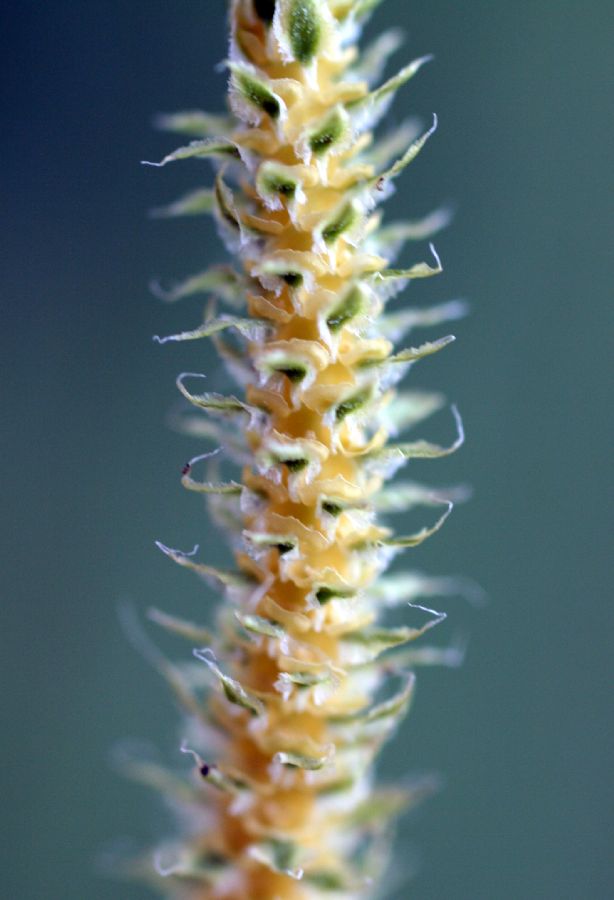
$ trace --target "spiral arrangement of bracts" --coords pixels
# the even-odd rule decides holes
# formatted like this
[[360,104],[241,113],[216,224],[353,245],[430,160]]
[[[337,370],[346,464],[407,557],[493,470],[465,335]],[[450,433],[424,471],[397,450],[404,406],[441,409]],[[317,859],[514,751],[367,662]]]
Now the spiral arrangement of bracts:
[[[409,645],[444,617],[415,601],[448,588],[447,582],[411,573],[382,575],[393,557],[436,533],[449,513],[453,498],[409,481],[387,482],[410,459],[443,457],[463,442],[461,422],[454,408],[457,436],[447,448],[421,440],[402,442],[397,437],[443,405],[440,394],[394,389],[413,363],[444,348],[453,336],[407,348],[399,344],[410,330],[461,316],[462,303],[386,313],[386,304],[413,280],[438,274],[442,267],[432,245],[433,262],[396,270],[389,266],[406,240],[427,238],[446,223],[444,210],[419,221],[381,226],[377,207],[390,192],[393,181],[418,154],[438,123],[420,135],[411,121],[375,142],[372,131],[396,93],[428,59],[418,59],[381,84],[382,66],[400,43],[397,31],[387,32],[359,55],[356,43],[361,26],[378,0],[232,0],[228,117],[191,112],[161,117],[163,127],[197,137],[156,165],[205,156],[216,162],[213,188],[199,189],[158,212],[161,216],[213,214],[225,243],[242,267],[219,266],[191,278],[165,295],[170,299],[206,292],[211,298],[202,326],[159,341],[209,340],[239,384],[238,397],[202,392],[198,374],[183,373],[177,387],[199,413],[187,420],[189,430],[213,443],[212,451],[192,460],[183,471],[184,487],[207,495],[214,520],[229,529],[237,571],[224,571],[193,555],[158,545],[169,557],[220,587],[225,597],[214,632],[155,611],[158,623],[189,638],[197,647],[191,667],[161,665],[188,712],[185,749],[196,763],[192,779],[182,783],[152,766],[134,766],[136,773],[173,795],[182,813],[184,836],[161,849],[150,875],[167,897],[260,900],[373,897],[377,894],[388,848],[390,821],[419,796],[425,785],[377,789],[373,784],[373,759],[408,708],[421,652]],[[441,507],[433,526],[399,537],[377,518],[419,505]],[[387,627],[380,620],[387,607],[410,603],[415,626]],[[236,480],[220,481],[214,468],[222,457],[238,465]],[[422,661],[446,661],[444,651],[424,647]],[[230,314],[217,313],[216,302],[234,306]]]

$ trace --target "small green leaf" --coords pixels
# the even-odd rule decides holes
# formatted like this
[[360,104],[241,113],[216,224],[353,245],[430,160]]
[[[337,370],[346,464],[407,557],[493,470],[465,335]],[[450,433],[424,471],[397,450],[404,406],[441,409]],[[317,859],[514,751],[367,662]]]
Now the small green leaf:
[[275,873],[286,875],[299,881],[303,875],[303,869],[296,867],[299,846],[291,841],[274,838],[263,842],[249,845],[247,851],[249,855]]
[[369,708],[361,719],[361,724],[367,725],[384,720],[392,720],[396,723],[406,712],[412,698],[415,684],[415,676],[411,672],[406,676],[404,686],[394,695],[388,699]]
[[396,723],[406,712],[414,691],[415,677],[412,672],[403,674],[403,684],[400,690],[388,699],[376,704],[365,710],[344,715],[335,715],[328,718],[329,722],[334,725],[358,725],[362,727],[388,720],[392,720],[392,724]]
[[415,629],[403,626],[395,628],[386,628],[374,627],[349,633],[343,636],[343,642],[363,646],[375,652],[375,656],[386,650],[403,644],[412,639]]
[[228,266],[221,265],[209,269],[190,277],[171,288],[166,290],[155,282],[151,284],[151,290],[158,297],[168,302],[173,302],[197,294],[210,292],[231,304],[236,306],[243,297],[244,284],[243,277]]
[[320,504],[322,512],[335,518],[344,512],[350,510],[364,509],[368,507],[370,501],[359,499],[348,501],[347,499],[330,496],[325,496],[321,498]]
[[363,390],[344,400],[335,407],[335,418],[338,423],[344,420],[347,416],[356,412],[365,406],[371,398],[371,390]]
[[285,375],[293,384],[300,383],[305,377],[307,373],[307,368],[298,364],[291,363],[287,364],[277,365],[274,369],[277,373]]
[[252,579],[242,572],[235,572],[221,569],[194,561],[192,557],[198,549],[198,544],[190,554],[168,547],[156,540],[155,545],[167,556],[179,565],[191,569],[203,577],[229,588],[244,588],[253,584]]
[[417,506],[436,506],[446,501],[461,502],[469,496],[469,489],[462,485],[454,488],[440,489],[429,487],[413,482],[397,482],[392,486],[383,488],[371,498],[372,507],[378,512],[386,514],[405,512]]
[[457,436],[454,442],[446,448],[439,445],[425,441],[419,441],[394,445],[389,445],[377,454],[380,458],[399,458],[403,459],[422,458],[438,458],[453,454],[464,442],[464,432],[461,419],[457,409],[453,405],[452,410],[455,419],[457,430]]
[[142,161],[142,164],[157,167],[162,167],[171,162],[192,158],[203,158],[207,157],[220,158],[240,158],[238,149],[234,143],[224,139],[209,138],[207,139],[193,141],[188,145],[177,149],[165,157],[159,162]]
[[229,116],[221,114],[211,114],[198,110],[189,110],[168,114],[158,114],[154,119],[154,125],[161,130],[203,138],[227,133],[232,130],[233,124]]
[[281,111],[281,104],[280,100],[265,82],[256,77],[248,68],[236,63],[231,63],[230,67],[232,75],[232,86],[239,96],[248,104],[259,111],[263,112],[274,120],[279,118]]
[[308,460],[301,458],[294,459],[288,458],[283,459],[279,459],[278,462],[286,466],[291,473],[297,473],[305,469],[308,465]]
[[320,605],[324,605],[333,599],[349,598],[355,596],[356,591],[344,589],[339,587],[323,585],[317,588],[315,596]]
[[298,752],[291,752],[281,751],[276,753],[274,759],[286,767],[291,768],[296,768],[311,771],[315,771],[320,769],[329,761],[330,757],[328,754],[324,756],[318,757],[309,756]]
[[329,891],[338,892],[346,890],[348,886],[347,879],[342,873],[331,870],[315,870],[310,872],[305,873],[303,880],[321,891]]
[[347,117],[342,108],[338,107],[313,131],[308,135],[308,144],[311,151],[316,157],[321,156],[339,142],[346,132],[348,124]]
[[214,196],[215,200],[215,207],[222,222],[229,226],[232,231],[240,231],[241,227],[235,206],[234,197],[231,189],[226,184],[223,179],[222,173],[220,173],[215,180]]
[[384,0],[330,0],[333,13],[339,22],[344,22],[348,19],[359,24],[361,24]]
[[368,148],[360,154],[360,161],[372,165],[375,170],[381,170],[405,150],[408,146],[420,133],[421,124],[416,118],[410,118],[398,126],[392,129],[379,138]]
[[405,643],[412,630],[406,627],[388,628],[382,628],[375,627],[349,633],[343,636],[343,640],[346,642],[368,645],[379,644],[385,647],[393,647]]
[[170,418],[170,426],[179,433],[202,440],[216,443],[218,447],[222,445],[233,461],[240,465],[246,465],[251,458],[248,454],[244,430],[228,428],[220,422],[194,414],[189,410],[178,408]]
[[207,781],[220,790],[226,793],[237,794],[247,793],[247,785],[239,779],[234,778],[221,771],[215,767],[211,766],[207,775],[202,777]]
[[297,473],[302,471],[309,466],[309,459],[305,456],[303,447],[294,447],[288,444],[277,449],[270,454],[270,459],[273,464],[285,465],[291,473]]
[[299,384],[308,374],[309,368],[302,358],[298,357],[292,357],[286,353],[273,350],[273,351],[263,354],[256,360],[255,364],[258,370],[270,375],[276,373],[282,374],[286,376],[292,384]]
[[426,342],[418,347],[407,348],[391,356],[382,358],[368,358],[357,363],[359,369],[369,368],[396,363],[411,363],[438,352],[456,339],[452,334],[432,342]]
[[230,703],[237,705],[249,711],[251,715],[256,716],[262,715],[265,711],[265,707],[261,700],[243,687],[240,682],[225,674],[216,663],[212,653],[208,650],[194,650],[194,656],[204,662],[218,679],[221,685],[224,694]]
[[378,88],[364,97],[348,102],[347,107],[351,112],[362,107],[374,105],[379,103],[395,93],[398,89],[413,77],[424,64],[432,60],[432,55],[429,55],[416,59],[402,69],[395,75]]
[[320,783],[313,786],[318,796],[330,796],[350,791],[356,783],[356,778],[352,776],[347,776],[327,782]]
[[220,877],[220,870],[213,872],[190,858],[180,859],[169,864],[162,864],[159,859],[156,866],[157,874],[166,881],[176,882],[185,889],[203,889],[204,884],[210,888],[215,887],[217,881]]
[[460,668],[465,658],[465,644],[457,641],[447,646],[442,647],[436,646],[421,646],[402,649],[388,655],[387,660],[396,665],[397,663],[404,666],[409,666],[413,668],[417,666],[440,666],[450,668]]
[[154,340],[161,345],[170,342],[176,342],[201,339],[206,337],[210,337],[219,332],[229,328],[235,328],[244,337],[248,340],[255,340],[262,335],[263,331],[267,328],[268,323],[264,320],[236,318],[228,316],[208,320],[196,329],[162,337],[154,336]]
[[428,239],[444,228],[451,222],[452,212],[450,208],[446,206],[437,209],[426,215],[422,219],[395,223],[380,228],[373,237],[373,243],[379,253],[396,255],[406,241],[419,241]]
[[[132,645],[137,651],[164,679],[171,689],[177,700],[183,708],[198,719],[202,719],[203,713],[200,703],[195,695],[191,681],[181,669],[167,659],[144,631],[139,620],[131,607],[125,604],[120,607],[120,621],[125,634]],[[172,551],[157,542],[157,546],[169,556],[178,551]]]
[[313,0],[287,0],[287,26],[289,43],[294,59],[299,62],[305,64],[309,63],[318,51],[322,34],[322,23],[318,12],[317,5]]
[[371,499],[373,507],[377,512],[387,514],[405,512],[417,506],[434,506],[442,503],[444,499],[443,492],[439,492],[434,488],[418,484],[414,481],[395,482],[393,486],[381,488]]
[[343,635],[342,642],[350,651],[351,665],[363,665],[372,661],[382,654],[392,649],[414,641],[425,633],[445,620],[446,614],[414,604],[408,604],[412,607],[428,614],[429,618],[424,625],[418,628],[407,626],[393,628],[371,627]]
[[389,538],[379,543],[384,545],[401,548],[408,548],[418,546],[438,531],[451,513],[453,508],[453,503],[448,501],[446,511],[437,521],[432,527],[424,527],[419,531],[415,533],[398,537]]
[[[298,289],[303,285],[307,268],[304,272],[296,268],[290,268],[289,261],[284,259],[280,260],[263,259],[252,272],[256,277],[261,278],[269,276],[280,279],[292,289]],[[292,264],[296,265],[295,259]]]
[[329,329],[332,333],[336,333],[345,325],[350,321],[366,311],[367,305],[366,299],[360,286],[354,285],[341,301],[327,316],[326,323]]
[[139,747],[120,746],[113,751],[113,761],[121,775],[136,782],[147,786],[171,798],[184,803],[194,803],[199,801],[198,793],[194,785],[187,782],[181,777],[153,761],[144,757],[143,752]]
[[445,404],[445,397],[440,393],[416,390],[398,392],[383,412],[383,421],[397,434],[411,428],[441,409]]
[[351,67],[350,71],[354,79],[366,81],[370,83],[379,78],[390,56],[402,45],[404,37],[403,32],[397,28],[393,28],[384,32],[362,51],[358,59]]
[[292,535],[275,534],[245,530],[243,533],[244,537],[248,540],[255,546],[259,548],[277,549],[281,556],[291,551],[297,546],[297,540]]
[[468,314],[468,304],[461,300],[452,300],[435,306],[419,309],[408,309],[382,316],[378,323],[378,330],[382,336],[396,341],[400,339],[415,327],[429,327],[438,325],[444,322],[457,320]]
[[480,604],[483,600],[483,592],[473,581],[460,577],[443,577],[431,576],[418,572],[398,572],[381,577],[369,587],[368,592],[370,597],[387,607],[396,607],[405,602],[413,603],[418,597],[464,596],[469,602]]
[[384,288],[386,296],[392,296],[402,290],[406,282],[415,279],[429,277],[439,274],[443,271],[440,259],[433,245],[429,243],[429,247],[435,259],[436,264],[434,267],[424,262],[418,263],[408,269],[403,270],[397,269],[385,269],[374,273],[371,277],[372,282],[376,285],[381,284]]
[[414,141],[399,160],[398,160],[387,170],[374,178],[372,181],[380,187],[383,180],[390,180],[398,176],[417,156],[427,141],[437,129],[438,121],[436,114],[433,114],[433,124],[430,129]]
[[269,619],[253,614],[246,614],[239,611],[235,611],[235,616],[243,627],[248,631],[256,634],[281,640],[287,636],[285,630],[277,623]]
[[228,396],[212,392],[207,392],[200,394],[194,394],[187,390],[183,382],[185,378],[201,378],[206,377],[199,373],[195,373],[186,372],[180,374],[176,380],[176,384],[179,390],[186,399],[194,405],[209,412],[234,415],[244,413],[252,414],[256,412],[255,408],[250,406],[232,395]]
[[294,672],[280,672],[279,679],[282,683],[290,683],[302,688],[311,687],[331,681],[331,675],[329,671],[320,672],[302,671],[296,671]]
[[369,15],[384,1],[382,0],[353,0],[351,6],[352,16],[355,20],[360,21],[364,20]]
[[333,244],[344,232],[348,231],[357,220],[357,211],[353,203],[349,202],[342,206],[329,221],[324,224],[321,231],[321,236],[324,242],[328,245]]
[[193,642],[204,644],[208,644],[213,643],[214,639],[212,633],[207,629],[195,623],[175,617],[155,608],[150,608],[147,614],[149,619],[170,632],[181,636]]
[[455,335],[449,335],[432,342],[426,342],[416,348],[408,348],[397,353],[387,359],[386,363],[404,363],[416,361],[438,352],[455,340]]
[[404,791],[397,789],[391,790],[381,790],[373,792],[369,799],[353,810],[348,823],[354,827],[365,827],[373,825],[380,827],[382,822],[393,817],[399,816],[409,804],[411,797]]
[[335,518],[339,516],[347,508],[347,504],[341,501],[337,501],[329,498],[322,500],[321,505],[322,511]]
[[206,214],[210,214],[213,210],[214,206],[214,194],[212,190],[208,189],[199,189],[188,193],[171,203],[165,206],[156,208],[151,211],[152,218],[169,218],[185,216],[194,216]]
[[264,199],[274,196],[279,196],[285,199],[292,199],[295,195],[299,184],[295,174],[290,168],[279,164],[267,161],[260,166],[256,180],[256,186],[259,193]]
[[233,481],[229,482],[198,482],[192,479],[186,473],[182,477],[182,484],[187,489],[192,491],[209,495],[230,495],[237,496],[241,494],[243,490],[243,486],[239,483]]

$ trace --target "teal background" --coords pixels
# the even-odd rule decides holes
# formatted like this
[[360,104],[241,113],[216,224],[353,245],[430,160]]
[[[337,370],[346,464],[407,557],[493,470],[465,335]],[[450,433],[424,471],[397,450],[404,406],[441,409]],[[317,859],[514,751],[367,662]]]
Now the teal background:
[[[401,94],[392,117],[439,112],[440,130],[402,181],[389,213],[419,215],[445,199],[457,204],[456,221],[436,242],[445,264],[444,276],[413,286],[406,300],[422,305],[456,296],[470,298],[473,314],[455,329],[459,341],[444,354],[415,368],[415,384],[445,389],[463,412],[469,439],[461,453],[441,463],[416,463],[413,475],[439,483],[471,481],[474,500],[456,510],[443,532],[406,560],[419,569],[473,575],[487,590],[491,603],[480,611],[451,599],[438,640],[469,633],[468,659],[460,670],[421,670],[415,708],[384,759],[388,777],[424,770],[443,772],[446,788],[401,826],[398,874],[417,866],[413,887],[398,885],[394,897],[421,900],[604,900],[614,892],[611,862],[611,578],[608,563],[610,409],[608,334],[611,305],[611,149],[614,137],[610,90],[613,6],[603,0],[523,0],[513,3],[388,0],[369,28],[403,24],[411,57],[433,50],[437,58]],[[211,387],[225,383],[206,346],[154,346],[149,337],[198,324],[198,300],[172,309],[153,301],[146,288],[151,275],[171,281],[224,257],[209,223],[151,221],[144,212],[210,176],[209,167],[195,163],[157,171],[137,164],[172,149],[173,139],[149,130],[149,117],[158,110],[221,106],[225,77],[214,69],[226,50],[223,1],[20,2],[5,6],[2,42],[3,321],[1,357],[3,403],[3,602],[2,607],[3,781],[2,895],[13,900],[139,900],[145,891],[100,877],[96,860],[104,849],[125,835],[143,843],[166,832],[170,817],[144,789],[119,779],[108,762],[114,742],[125,736],[146,738],[180,766],[178,716],[162,683],[121,634],[116,607],[126,597],[141,611],[153,603],[182,615],[209,614],[213,597],[154,550],[154,538],[185,549],[198,541],[205,558],[221,554],[196,498],[181,491],[178,470],[199,446],[164,427],[165,414],[175,401],[174,374],[198,367],[211,373]],[[424,432],[445,441],[452,427],[442,414]],[[411,246],[401,262],[424,259],[425,247]]]

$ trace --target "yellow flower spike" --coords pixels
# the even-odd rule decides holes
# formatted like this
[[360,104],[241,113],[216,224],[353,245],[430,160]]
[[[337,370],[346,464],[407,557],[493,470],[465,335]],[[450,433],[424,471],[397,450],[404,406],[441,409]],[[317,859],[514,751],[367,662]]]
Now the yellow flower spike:
[[[361,55],[356,44],[361,27],[379,0],[230,0],[229,116],[191,111],[159,117],[159,126],[195,138],[153,165],[207,157],[218,167],[211,187],[201,188],[154,212],[155,216],[213,215],[236,264],[203,271],[160,295],[170,301],[204,292],[231,306],[232,314],[217,314],[211,304],[204,323],[158,342],[210,339],[239,385],[237,397],[199,390],[198,373],[182,373],[176,385],[197,414],[185,420],[186,430],[220,448],[195,457],[183,470],[182,485],[205,496],[215,523],[230,530],[237,571],[221,569],[196,555],[158,545],[167,556],[224,592],[215,631],[153,610],[152,621],[195,642],[193,663],[180,669],[187,698],[185,751],[194,761],[192,788],[173,792],[191,826],[183,838],[160,848],[148,877],[165,896],[197,900],[312,900],[373,897],[386,866],[390,821],[419,799],[425,786],[393,791],[372,788],[374,759],[409,708],[414,688],[414,664],[459,664],[459,649],[407,648],[446,616],[414,601],[455,589],[450,580],[409,573],[382,577],[392,558],[436,533],[465,489],[436,490],[408,481],[387,485],[394,472],[411,458],[436,458],[453,452],[463,443],[462,421],[453,407],[457,437],[445,447],[422,440],[405,441],[403,432],[443,406],[441,395],[419,391],[396,392],[394,386],[416,362],[447,347],[453,335],[411,346],[400,343],[412,328],[458,319],[466,310],[459,300],[427,309],[384,312],[387,304],[413,280],[438,274],[443,268],[432,244],[433,263],[419,262],[403,270],[390,267],[405,241],[426,239],[448,223],[449,212],[441,209],[421,220],[382,226],[376,208],[437,127],[421,132],[411,121],[377,142],[372,131],[397,93],[431,57],[417,59],[381,83],[385,59],[401,45],[398,31],[389,31]],[[420,506],[440,508],[423,528],[399,538],[376,517]],[[385,609],[402,604],[408,608],[406,625],[392,628],[382,624]],[[162,770],[133,766],[156,784],[176,784]],[[234,474],[220,477],[221,464],[235,465]]]

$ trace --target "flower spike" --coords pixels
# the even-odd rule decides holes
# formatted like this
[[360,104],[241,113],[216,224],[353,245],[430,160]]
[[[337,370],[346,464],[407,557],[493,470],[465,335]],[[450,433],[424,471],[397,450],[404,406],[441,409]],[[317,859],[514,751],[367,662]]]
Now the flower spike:
[[[439,393],[394,388],[418,361],[444,350],[455,338],[449,333],[410,345],[402,341],[411,330],[458,319],[467,312],[464,301],[383,311],[410,282],[440,274],[443,264],[431,243],[432,261],[392,268],[404,242],[428,239],[447,224],[451,213],[444,207],[421,219],[383,225],[377,207],[436,130],[437,116],[426,131],[412,120],[377,140],[372,131],[398,93],[432,57],[423,55],[382,81],[384,62],[402,44],[399,30],[388,31],[361,55],[357,46],[360,29],[381,0],[231,0],[228,114],[212,116],[197,109],[158,117],[158,126],[193,139],[151,166],[209,158],[216,172],[211,182],[156,210],[155,217],[212,215],[235,263],[205,270],[156,295],[170,302],[202,293],[211,298],[203,317],[177,333],[154,339],[160,344],[194,341],[217,352],[239,385],[236,397],[194,387],[203,374],[183,372],[176,381],[189,414],[181,418],[184,429],[217,448],[197,454],[183,468],[180,481],[187,490],[204,495],[215,525],[229,533],[235,568],[220,568],[212,545],[187,553],[156,544],[173,562],[196,573],[224,598],[212,628],[152,609],[149,617],[161,627],[194,643],[193,660],[176,671],[154,659],[184,703],[186,743],[180,748],[195,763],[182,780],[148,764],[130,766],[136,774],[171,795],[187,831],[157,851],[148,878],[165,896],[187,900],[309,900],[375,898],[387,863],[389,824],[433,787],[416,785],[399,790],[373,788],[375,757],[411,707],[417,665],[459,665],[462,646],[423,646],[419,640],[447,617],[419,600],[468,591],[466,582],[404,571],[383,575],[391,560],[403,557],[442,528],[455,502],[467,499],[466,487],[434,488],[410,480],[389,484],[396,470],[413,460],[445,457],[463,445],[463,424],[455,406],[456,437],[445,445],[402,435],[446,404]],[[425,507],[431,524],[395,535],[386,516]],[[383,620],[389,608],[405,609],[405,622],[392,627]],[[234,314],[218,314],[216,300],[230,304]]]

